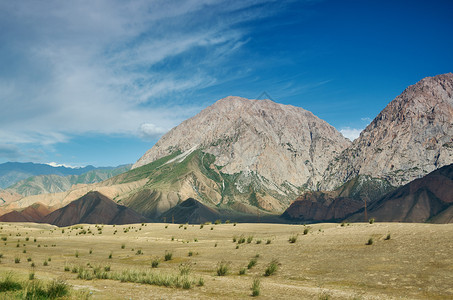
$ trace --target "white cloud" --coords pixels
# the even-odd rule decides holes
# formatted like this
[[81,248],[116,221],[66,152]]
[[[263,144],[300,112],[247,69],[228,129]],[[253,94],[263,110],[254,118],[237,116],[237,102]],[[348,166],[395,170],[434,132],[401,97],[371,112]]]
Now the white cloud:
[[168,130],[164,128],[154,125],[156,124],[149,123],[145,123],[140,126],[140,134],[143,138],[152,140],[153,139],[158,138],[167,132]]
[[[4,1],[0,3],[0,45],[0,142],[7,144],[34,144],[47,145],[66,142],[74,135],[89,133],[118,134],[134,134],[148,138],[163,133],[163,128],[171,128],[200,110],[200,102],[188,102],[187,98],[193,90],[212,86],[222,80],[215,72],[226,71],[216,65],[230,58],[248,41],[247,32],[236,25],[253,19],[266,17],[274,12],[256,4],[271,1],[236,1],[225,3],[211,0],[173,1],[75,1]],[[5,151],[4,155],[15,156],[14,151]],[[160,124],[154,128],[149,124]]]
[[46,164],[53,167],[63,167],[70,168],[74,169],[81,168],[80,166],[74,166],[67,164],[60,164],[55,162],[51,162]]
[[360,136],[361,131],[362,133],[363,127],[362,129],[356,128],[345,127],[341,129],[340,128],[340,133],[345,137],[352,141],[353,141]]

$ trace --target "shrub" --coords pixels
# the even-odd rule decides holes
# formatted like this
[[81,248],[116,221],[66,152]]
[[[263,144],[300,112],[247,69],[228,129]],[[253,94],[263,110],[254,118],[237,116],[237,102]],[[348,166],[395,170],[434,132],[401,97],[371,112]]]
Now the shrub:
[[385,239],[386,240],[390,240],[391,239],[391,235],[389,232]]
[[290,243],[296,243],[298,236],[297,234],[290,236],[288,240]]
[[233,239],[233,243],[235,243],[237,241],[237,237],[235,236],[234,235],[232,241]]
[[47,294],[48,298],[53,299],[61,297],[67,295],[69,291],[69,288],[65,281],[61,280],[53,280],[50,284],[47,289]]
[[248,236],[247,239],[247,243],[251,243],[254,237],[252,236]]
[[303,232],[304,235],[307,235],[309,231],[309,228],[305,228]]
[[29,257],[27,258],[27,262],[29,262],[33,260],[31,259],[33,258]]
[[138,249],[136,253],[136,255],[142,255],[143,253],[141,249]]
[[3,241],[7,241],[7,237],[6,236],[2,236],[1,239]]
[[75,257],[78,258],[79,256],[79,252],[77,251],[75,251]]
[[373,243],[373,238],[369,238],[368,243],[367,241],[366,245],[372,245]]
[[159,264],[159,260],[157,259],[153,259],[155,260],[152,260],[151,264],[152,268],[157,268]]
[[376,219],[372,218],[370,219],[369,220],[369,224],[372,224],[376,221],[374,220]]
[[198,281],[198,284],[196,285],[200,286],[204,286],[204,280],[201,276]]
[[262,240],[261,239],[257,239],[256,242],[256,244],[261,244]]
[[16,264],[20,263],[20,258],[16,257],[14,261]]
[[246,271],[246,268],[241,268],[239,271],[239,275],[245,275]]
[[222,223],[220,219],[217,220],[213,223],[216,225],[218,225]]
[[90,249],[89,252],[89,254],[92,254],[93,250],[94,249]]
[[271,244],[272,240],[271,242],[271,239],[267,239],[266,244]]
[[35,278],[35,273],[34,272],[30,272],[29,275],[29,280],[34,280]]
[[200,229],[203,229],[204,225],[205,224],[200,224]]
[[46,259],[43,263],[43,266],[48,266],[48,262]]
[[188,254],[189,257],[193,256],[193,252],[191,251],[189,251]]
[[238,240],[238,244],[240,244],[245,243],[245,239],[246,240],[244,236],[242,235],[241,235]]
[[51,261],[51,257],[49,257],[48,259],[49,263]]
[[121,249],[125,249],[125,245],[124,242],[121,246]]
[[251,269],[253,267],[257,264],[257,258],[252,258],[249,262],[247,266],[247,269]]
[[105,267],[104,265],[104,270],[105,272],[109,272],[111,270],[111,266],[110,265],[106,265]]
[[0,253],[0,258],[3,258],[3,255],[4,254]]
[[65,272],[69,272],[70,270],[70,268],[67,264],[66,266],[65,264],[64,269]]
[[189,263],[181,263],[179,266],[180,275],[182,276],[189,275],[192,269],[192,265],[189,261]]
[[258,278],[254,278],[251,289],[252,289],[252,296],[259,296],[260,294],[260,279]]
[[165,251],[164,260],[167,261],[172,260],[173,253],[169,251]]
[[214,228],[215,227],[211,227],[210,230],[213,230]]
[[269,264],[265,271],[264,277],[265,276],[270,276],[274,274],[277,271],[278,267],[278,261],[275,259],[273,259]]
[[26,250],[24,248],[23,253],[26,253]]
[[229,263],[227,263],[223,261],[221,261],[220,263],[219,261],[216,272],[218,276],[226,276],[229,272]]
[[8,273],[5,278],[1,281],[0,282],[0,292],[2,292],[13,291],[22,289],[22,285],[18,282],[13,280],[12,277],[11,273]]
[[111,251],[108,257],[108,259],[112,259],[112,257],[113,255]]

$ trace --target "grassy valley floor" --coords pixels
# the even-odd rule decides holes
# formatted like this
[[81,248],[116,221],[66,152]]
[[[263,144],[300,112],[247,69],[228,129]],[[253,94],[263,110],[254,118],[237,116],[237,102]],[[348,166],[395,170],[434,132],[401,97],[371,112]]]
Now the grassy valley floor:
[[[292,225],[270,224],[221,224],[217,225],[139,224],[115,226],[99,225],[80,225],[63,228],[42,224],[0,223],[0,282],[10,275],[13,279],[24,284],[29,281],[29,273],[34,273],[35,280],[49,282],[54,279],[62,279],[71,286],[71,291],[65,298],[120,299],[208,299],[212,298],[227,299],[251,298],[253,280],[259,280],[259,299],[453,299],[453,224],[444,225],[395,223],[375,223]],[[22,291],[0,292],[0,298],[21,298]],[[152,268],[152,261],[158,261],[158,268]],[[225,276],[217,276],[222,271],[228,272]],[[94,278],[88,280],[77,277]]]

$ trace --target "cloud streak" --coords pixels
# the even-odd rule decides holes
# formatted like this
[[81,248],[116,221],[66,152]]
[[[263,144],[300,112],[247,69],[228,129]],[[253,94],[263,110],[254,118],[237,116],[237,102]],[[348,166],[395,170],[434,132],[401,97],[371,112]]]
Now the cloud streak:
[[[27,144],[49,145],[67,142],[73,136],[87,133],[116,134],[133,134],[147,139],[158,136],[201,109],[200,101],[190,102],[186,98],[196,89],[201,89],[217,84],[222,80],[215,71],[218,65],[225,65],[247,42],[247,30],[236,25],[252,20],[265,17],[272,13],[265,5],[273,5],[273,1],[236,1],[225,3],[214,1],[136,1],[132,2],[99,0],[101,1],[5,1],[0,3],[0,65],[0,140],[3,144],[2,157],[13,158],[21,154],[10,145]],[[224,67],[220,72],[234,72],[233,68]]]

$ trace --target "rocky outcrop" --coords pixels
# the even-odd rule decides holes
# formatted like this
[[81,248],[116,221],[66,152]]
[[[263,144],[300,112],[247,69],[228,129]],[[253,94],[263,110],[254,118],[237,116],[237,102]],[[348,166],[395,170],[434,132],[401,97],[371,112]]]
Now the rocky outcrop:
[[409,87],[400,95],[391,102],[387,106],[366,128],[352,144],[329,164],[318,190],[332,190],[358,175],[370,175],[388,180],[392,185],[399,186],[425,175],[440,167],[453,163],[453,74],[449,73],[432,77],[428,77]]
[[222,167],[222,172],[226,174],[253,173],[258,174],[277,186],[284,184],[300,187],[308,183],[315,184],[319,181],[330,160],[351,144],[333,127],[304,109],[288,105],[278,104],[269,100],[253,100],[237,97],[228,97],[218,101],[195,116],[183,122],[165,135],[133,165],[133,169],[150,163],[179,151],[188,155],[193,151],[200,149],[215,156],[215,165]]
[[61,227],[82,223],[95,224],[123,224],[138,223],[146,221],[148,220],[131,209],[117,204],[109,198],[98,192],[89,192],[84,196],[55,211],[44,217],[41,221]]

